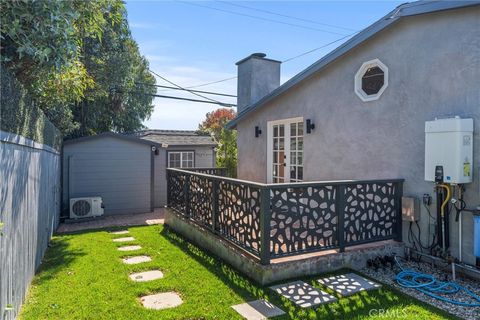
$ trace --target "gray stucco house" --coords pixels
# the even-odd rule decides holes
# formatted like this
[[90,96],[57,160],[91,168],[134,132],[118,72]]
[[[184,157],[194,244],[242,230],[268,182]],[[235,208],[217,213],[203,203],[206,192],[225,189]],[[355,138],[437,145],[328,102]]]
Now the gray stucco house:
[[[254,54],[238,62],[238,116],[226,126],[238,130],[238,179],[270,183],[335,180],[405,178],[404,194],[421,200],[424,194],[434,195],[434,184],[424,180],[425,122],[439,118],[457,116],[474,119],[472,174],[474,181],[465,185],[464,199],[468,208],[476,208],[480,203],[480,1],[420,1],[399,6],[309,67],[280,86],[280,62],[265,58],[265,54]],[[477,262],[473,252],[473,214],[464,211],[460,219],[461,225],[455,221],[452,209],[450,221],[450,250],[452,255],[466,263],[473,265]],[[431,241],[434,232],[426,209],[422,204],[418,223],[423,243]],[[408,223],[404,221],[403,240],[408,243]],[[429,210],[436,210],[434,202]]]
[[186,168],[215,167],[215,150],[216,144],[210,136],[191,131],[173,130],[144,130],[131,135],[127,135],[108,132],[92,136],[64,141],[63,156],[63,189],[62,200],[64,217],[68,217],[69,211],[69,199],[81,197],[102,197],[105,215],[126,214],[149,212],[158,207],[166,206],[166,167]]

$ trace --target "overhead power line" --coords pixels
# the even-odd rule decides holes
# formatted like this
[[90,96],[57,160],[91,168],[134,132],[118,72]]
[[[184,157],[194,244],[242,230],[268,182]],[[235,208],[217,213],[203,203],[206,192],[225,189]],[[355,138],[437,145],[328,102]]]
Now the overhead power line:
[[229,5],[247,9],[260,12],[266,13],[272,15],[283,17],[296,20],[315,24],[341,29],[348,31],[356,31],[353,29],[344,27],[325,23],[320,22],[313,20],[302,18],[297,17],[279,13],[270,11],[268,10],[256,8],[229,1],[216,1],[219,2],[224,3]]
[[305,52],[287,59],[283,60],[282,63],[285,63],[290,61],[301,57],[319,50],[329,46],[340,41],[350,37],[354,35],[359,32],[355,32],[355,33],[350,34],[340,38],[328,43],[321,46]]
[[150,73],[151,72],[158,77],[167,82],[171,84],[180,89],[182,89],[196,96],[209,100],[218,104],[225,104],[215,99],[212,99],[203,95],[196,93],[189,89],[187,89],[169,80],[162,76],[150,69]]
[[206,86],[213,84],[219,83],[235,79],[238,77],[236,76],[232,77],[231,77],[215,81],[202,84],[198,85],[189,86],[185,87],[185,88],[189,89],[201,87]]
[[[237,97],[236,95],[226,94],[207,91],[192,90],[188,90],[182,89],[177,87],[160,85],[143,83],[135,83],[141,85],[151,86],[168,89],[173,90],[180,90],[190,92],[201,93],[213,95],[229,97]],[[164,91],[168,91],[166,90],[161,90]],[[189,87],[184,87],[187,88]]]
[[287,25],[299,28],[322,32],[338,35],[344,35],[344,34],[332,31],[321,29],[306,26],[292,23],[283,21],[276,20],[262,17],[252,15],[238,12],[209,6],[202,4],[184,1],[176,0],[176,2],[199,7],[235,15],[247,17],[255,19],[260,20],[271,22],[279,24]]
[[202,103],[219,105],[225,107],[236,107],[236,105],[235,104],[211,101],[195,99],[179,97],[174,96],[162,95],[154,94],[138,91],[126,91],[119,89],[115,89],[115,92],[123,93],[127,93],[138,94],[162,98],[179,100],[188,101]]

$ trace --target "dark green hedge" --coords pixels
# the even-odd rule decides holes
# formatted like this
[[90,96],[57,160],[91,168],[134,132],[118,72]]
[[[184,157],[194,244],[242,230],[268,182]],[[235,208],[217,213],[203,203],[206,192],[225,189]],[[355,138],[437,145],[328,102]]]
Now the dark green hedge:
[[0,68],[1,78],[0,115],[0,130],[17,134],[25,137],[40,143],[48,145],[60,151],[62,141],[62,136],[60,131],[48,120],[44,114],[26,94],[19,83],[15,79],[12,73],[2,64]]

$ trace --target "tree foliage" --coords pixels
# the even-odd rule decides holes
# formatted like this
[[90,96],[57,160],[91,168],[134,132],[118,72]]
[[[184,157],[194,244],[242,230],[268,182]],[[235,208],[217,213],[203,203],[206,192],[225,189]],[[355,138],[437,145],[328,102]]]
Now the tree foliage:
[[[131,36],[123,2],[119,0],[98,0],[92,1],[78,0],[68,1],[46,0],[12,0],[0,2],[1,34],[1,62],[12,71],[28,93],[38,104],[52,122],[67,135],[76,136],[93,134],[103,131],[133,131],[141,128],[143,120],[149,117],[153,109],[151,96],[132,93],[136,82],[154,84],[155,80],[148,70],[148,62],[140,54],[137,45]],[[148,87],[141,91],[154,94],[154,87]],[[121,87],[124,93],[112,93],[114,87]]]
[[237,159],[237,147],[236,143],[237,135],[236,131],[227,129],[226,130],[225,125],[236,116],[236,112],[234,110],[226,108],[221,108],[206,114],[206,118],[199,126],[199,130],[210,134],[218,145],[216,156],[216,162],[217,166],[226,168],[228,176],[232,177],[236,177]]

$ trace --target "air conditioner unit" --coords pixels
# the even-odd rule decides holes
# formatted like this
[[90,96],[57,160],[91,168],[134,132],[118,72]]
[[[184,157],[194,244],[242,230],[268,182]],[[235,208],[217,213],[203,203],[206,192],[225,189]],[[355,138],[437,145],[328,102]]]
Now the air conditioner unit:
[[85,197],[81,198],[70,198],[70,219],[76,219],[89,217],[102,216],[104,213],[102,197]]

